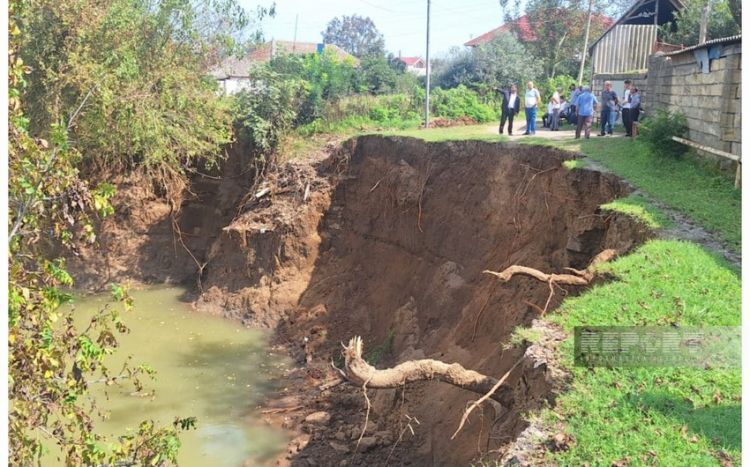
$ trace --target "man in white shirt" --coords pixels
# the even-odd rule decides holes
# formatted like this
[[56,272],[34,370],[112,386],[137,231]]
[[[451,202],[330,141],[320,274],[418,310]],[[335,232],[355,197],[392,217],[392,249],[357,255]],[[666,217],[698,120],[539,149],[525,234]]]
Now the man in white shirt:
[[525,94],[525,98],[526,128],[524,135],[534,135],[536,128],[536,120],[537,112],[541,98],[539,91],[534,86],[534,82],[530,81],[527,84],[527,90]]
[[559,123],[560,115],[561,103],[560,94],[562,88],[558,87],[551,97],[552,110],[551,114],[550,129],[552,131],[559,131]]
[[520,110],[520,100],[517,91],[517,87],[511,84],[510,89],[501,89],[500,91],[503,95],[503,99],[501,111],[501,120],[499,129],[499,133],[503,134],[506,121],[508,122],[508,135],[512,136],[514,116],[518,114]]
[[631,136],[632,121],[631,114],[631,104],[629,101],[629,97],[631,92],[631,88],[632,82],[628,79],[624,81],[624,90],[623,97],[621,105],[621,111],[622,121],[626,131],[626,136]]

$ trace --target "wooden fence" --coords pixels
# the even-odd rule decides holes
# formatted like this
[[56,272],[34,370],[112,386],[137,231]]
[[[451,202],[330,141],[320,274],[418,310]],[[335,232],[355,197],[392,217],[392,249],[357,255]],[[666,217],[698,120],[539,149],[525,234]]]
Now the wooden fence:
[[633,72],[639,70],[644,70],[648,68],[648,58],[657,39],[657,28],[653,25],[618,25],[611,29],[594,47],[592,51],[592,66],[594,75],[599,74]]

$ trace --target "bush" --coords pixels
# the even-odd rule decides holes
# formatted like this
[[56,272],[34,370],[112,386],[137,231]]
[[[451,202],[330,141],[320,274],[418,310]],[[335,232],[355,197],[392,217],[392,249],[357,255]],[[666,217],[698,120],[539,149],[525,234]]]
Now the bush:
[[293,79],[285,79],[277,73],[267,68],[257,68],[253,73],[251,86],[237,94],[235,98],[235,117],[241,133],[252,143],[255,150],[261,153],[272,151],[277,147],[280,137],[290,128],[297,117],[297,109],[306,96],[304,86],[301,80]]
[[639,132],[643,141],[648,145],[652,152],[660,156],[665,157],[680,158],[685,152],[685,146],[671,139],[674,136],[683,137],[688,130],[686,117],[680,113],[671,113],[665,110],[657,109],[654,115],[646,118],[642,121],[639,127]]
[[539,87],[543,98],[543,102],[547,102],[552,96],[559,86],[561,89],[561,96],[569,100],[570,98],[569,91],[570,85],[577,85],[577,80],[571,76],[565,75],[558,75],[553,78],[547,78],[545,82]]
[[344,98],[326,105],[322,117],[297,128],[296,132],[300,135],[305,136],[322,133],[335,133],[351,129],[381,128],[400,129],[417,126],[420,121],[419,107],[420,103],[417,97],[412,97],[402,94],[376,96],[364,95],[355,95]]
[[[63,2],[40,0],[26,3],[28,10],[19,26],[29,33],[23,36],[20,52],[24,62],[30,69],[28,86],[23,89],[26,108],[32,125],[29,130],[36,136],[48,137],[47,132],[60,115],[72,115],[80,109],[75,125],[69,130],[85,163],[108,171],[119,167],[128,170],[138,166],[144,167],[158,180],[166,173],[183,173],[183,168],[199,161],[216,161],[223,145],[232,140],[232,122],[226,101],[218,96],[215,80],[205,78],[210,64],[206,52],[229,53],[227,34],[234,24],[239,29],[246,19],[231,13],[230,2],[218,1],[210,4],[218,10],[211,14],[196,2],[136,2],[128,0]],[[217,22],[227,27],[216,28]]]
[[481,103],[476,92],[470,90],[463,85],[459,85],[458,87],[446,90],[439,88],[432,90],[431,97],[431,113],[435,116],[445,117],[451,119],[456,119],[462,117],[469,117],[480,123],[484,123],[498,119],[498,112],[489,105]]
[[304,81],[306,91],[302,97],[297,113],[295,124],[303,125],[324,117],[325,107],[329,103],[350,95],[356,92],[359,85],[357,72],[351,59],[339,60],[335,53],[332,49],[326,49],[323,54],[309,54],[304,56],[288,54],[281,54],[272,60],[267,66],[271,71],[278,73],[283,79]]

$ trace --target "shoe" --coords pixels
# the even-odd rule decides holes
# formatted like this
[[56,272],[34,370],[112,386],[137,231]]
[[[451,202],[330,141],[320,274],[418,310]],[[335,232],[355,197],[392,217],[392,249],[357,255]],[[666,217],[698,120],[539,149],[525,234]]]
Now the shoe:
[[501,129],[503,128],[499,129],[499,134],[502,135],[503,133],[503,129]]
[[529,135],[531,134],[527,131],[528,132],[523,133],[523,135]]
[[509,132],[508,135],[509,136],[513,136],[513,133]]
[[607,135],[605,133],[601,133],[597,135],[601,137]]

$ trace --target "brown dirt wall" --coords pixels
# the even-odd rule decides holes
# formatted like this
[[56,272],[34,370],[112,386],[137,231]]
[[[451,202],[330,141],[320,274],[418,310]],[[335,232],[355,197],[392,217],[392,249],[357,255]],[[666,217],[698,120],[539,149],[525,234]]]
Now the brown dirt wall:
[[[481,271],[519,264],[551,272],[562,272],[565,267],[584,268],[595,254],[608,247],[624,253],[651,234],[642,226],[623,216],[602,213],[598,206],[628,193],[626,186],[613,175],[587,170],[567,170],[562,163],[575,155],[547,147],[469,141],[434,143],[408,138],[364,136],[305,159],[289,163],[270,176],[264,194],[238,207],[251,183],[241,178],[242,162],[224,168],[222,180],[196,180],[178,219],[193,255],[204,265],[196,308],[250,324],[275,328],[275,343],[284,346],[300,365],[289,376],[290,390],[268,404],[280,410],[270,420],[298,434],[278,463],[300,465],[417,465],[465,465],[492,452],[497,459],[527,425],[521,414],[550,402],[561,386],[554,364],[524,349],[502,347],[517,325],[529,326],[540,313],[531,303],[543,307],[549,292],[548,285],[523,276],[504,284]],[[104,254],[86,251],[73,270],[88,286],[109,278],[196,283],[197,266],[175,240],[164,203],[134,182],[121,182],[117,217],[103,228]],[[504,403],[485,407],[454,440],[449,440],[468,402],[478,396],[439,382],[422,382],[400,390],[369,390],[372,406],[365,443],[354,451],[366,411],[362,389],[343,384],[326,387],[337,375],[329,363],[339,361],[341,344],[356,334],[364,337],[365,352],[378,368],[417,358],[439,359],[499,377],[526,351],[527,360],[509,379],[503,390]],[[568,287],[555,293],[549,309],[580,288]],[[310,412],[323,410],[332,416],[323,423],[304,419]],[[411,422],[414,436],[405,424],[414,416],[420,423]]]

